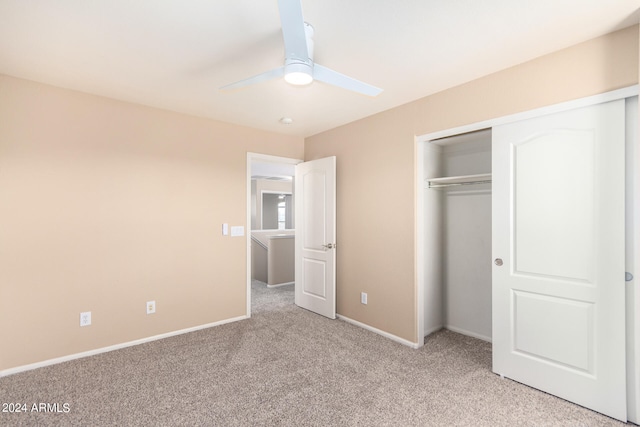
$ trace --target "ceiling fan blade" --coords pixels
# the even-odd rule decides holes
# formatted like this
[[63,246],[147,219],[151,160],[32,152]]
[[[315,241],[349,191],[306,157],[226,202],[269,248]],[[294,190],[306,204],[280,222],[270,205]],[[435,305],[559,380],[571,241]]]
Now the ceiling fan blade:
[[278,4],[284,41],[286,59],[296,59],[307,62],[309,58],[309,53],[306,38],[304,20],[300,0],[278,0]]
[[280,67],[275,69],[265,72],[231,84],[220,87],[220,90],[229,90],[241,88],[250,85],[278,78],[284,76],[284,67]]
[[381,93],[384,90],[376,87],[339,73],[333,70],[318,64],[314,64],[313,76],[316,80],[362,94],[374,97]]

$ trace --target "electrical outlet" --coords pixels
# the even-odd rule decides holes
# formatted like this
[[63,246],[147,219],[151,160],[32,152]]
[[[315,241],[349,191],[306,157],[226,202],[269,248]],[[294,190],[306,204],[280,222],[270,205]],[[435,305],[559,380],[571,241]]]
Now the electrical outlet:
[[91,312],[84,312],[80,313],[80,326],[82,327],[91,325]]
[[365,305],[367,304],[367,293],[363,292],[361,292],[361,303]]
[[152,314],[156,312],[156,305],[155,301],[148,301],[146,304],[146,313],[148,314]]

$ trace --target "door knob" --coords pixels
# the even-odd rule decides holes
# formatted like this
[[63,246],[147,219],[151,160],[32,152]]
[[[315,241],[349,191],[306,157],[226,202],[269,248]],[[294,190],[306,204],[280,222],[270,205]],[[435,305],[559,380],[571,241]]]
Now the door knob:
[[503,260],[501,258],[497,258],[494,260],[494,264],[497,266],[502,266],[503,264]]
[[322,246],[327,249],[331,249],[335,247],[335,245],[331,243],[327,244],[323,244]]

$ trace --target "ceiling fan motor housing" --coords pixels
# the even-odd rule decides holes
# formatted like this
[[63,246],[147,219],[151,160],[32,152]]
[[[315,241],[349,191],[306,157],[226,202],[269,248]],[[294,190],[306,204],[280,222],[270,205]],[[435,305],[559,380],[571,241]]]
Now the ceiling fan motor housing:
[[310,84],[313,80],[313,60],[314,42],[313,40],[314,30],[312,25],[304,21],[305,34],[308,58],[289,57],[285,59],[284,73],[286,81],[291,84],[298,85],[305,85]]

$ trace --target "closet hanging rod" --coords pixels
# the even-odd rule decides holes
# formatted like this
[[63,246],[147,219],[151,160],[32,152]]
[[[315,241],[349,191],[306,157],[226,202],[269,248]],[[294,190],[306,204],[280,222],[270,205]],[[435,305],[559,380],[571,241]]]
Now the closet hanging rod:
[[476,181],[470,181],[454,183],[446,183],[440,184],[429,182],[429,188],[441,188],[448,187],[461,186],[470,185],[487,184],[491,184],[492,180],[480,180]]
[[492,177],[491,173],[485,173],[481,174],[477,174],[458,176],[450,176],[446,177],[430,178],[426,179],[429,188],[440,188],[452,186],[467,185],[480,184],[484,184],[491,183]]

